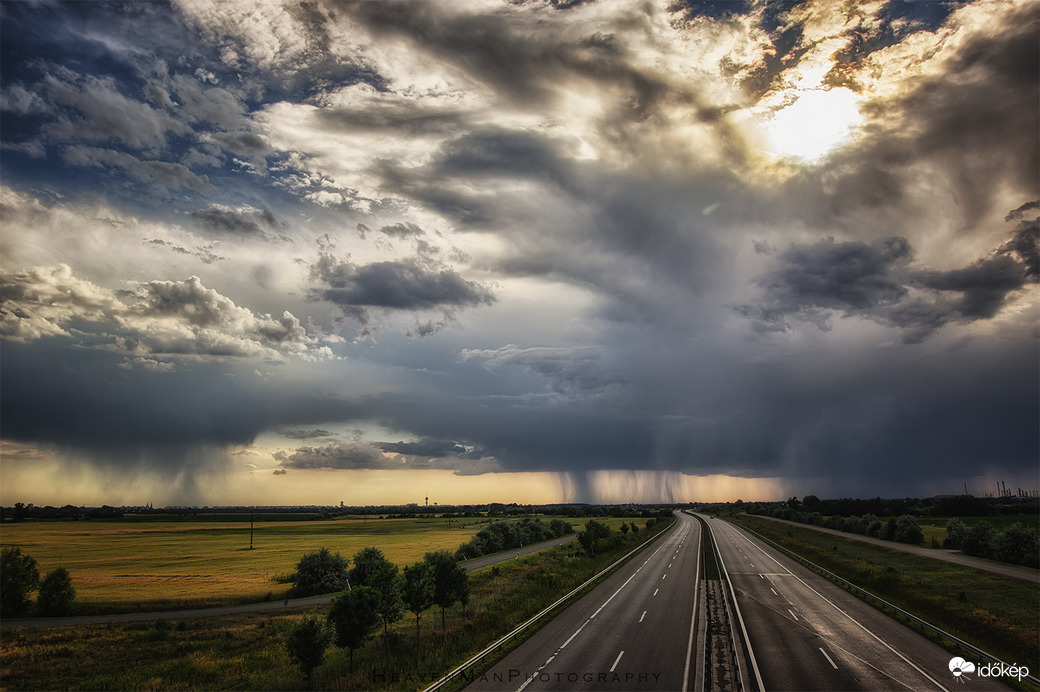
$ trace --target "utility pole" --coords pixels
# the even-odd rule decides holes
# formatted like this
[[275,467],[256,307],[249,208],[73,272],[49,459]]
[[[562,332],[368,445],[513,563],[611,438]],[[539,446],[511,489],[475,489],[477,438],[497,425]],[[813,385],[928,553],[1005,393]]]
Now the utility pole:
[[251,509],[250,534],[250,550],[254,549],[253,548],[253,535],[254,517],[255,505]]

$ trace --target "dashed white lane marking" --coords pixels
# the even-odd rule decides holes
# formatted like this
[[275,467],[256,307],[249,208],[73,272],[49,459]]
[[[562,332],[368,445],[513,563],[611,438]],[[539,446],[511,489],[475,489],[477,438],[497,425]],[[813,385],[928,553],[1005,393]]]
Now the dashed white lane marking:
[[[827,653],[823,648],[819,648],[819,649],[823,655],[836,671],[838,667]],[[613,667],[610,671],[613,672]],[[616,666],[616,661],[615,664]]]
[[645,616],[647,613],[647,611],[643,611],[643,612],[638,622],[642,622],[645,617]]
[[652,597],[657,595],[659,589],[655,589],[654,593],[653,593]]
[[776,596],[779,596],[778,592],[775,591],[775,589],[771,588],[772,593]]
[[789,613],[791,614],[795,621],[797,621],[799,620],[797,616],[793,613],[793,610],[789,609]]
[[613,664],[609,670],[609,672],[614,672],[616,668],[624,653],[623,649],[618,655]]
[[662,575],[662,580],[666,578],[667,574],[663,574],[665,575]]
[[[585,627],[590,622],[624,589],[641,570],[664,546],[661,546],[651,554],[643,564],[593,613],[535,672],[540,672],[552,662],[555,658]],[[531,676],[518,688],[516,692],[522,692],[536,676]],[[657,591],[653,594],[656,595]]]

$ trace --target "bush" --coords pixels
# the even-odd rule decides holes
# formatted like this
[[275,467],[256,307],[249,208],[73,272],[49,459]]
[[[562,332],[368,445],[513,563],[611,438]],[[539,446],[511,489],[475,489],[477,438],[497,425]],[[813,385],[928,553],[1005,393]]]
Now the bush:
[[40,578],[35,559],[22,553],[20,547],[3,548],[0,554],[0,614],[8,617],[20,614],[27,610],[30,604],[29,594],[38,588]]
[[47,574],[40,585],[37,606],[41,614],[49,616],[57,616],[69,614],[76,592],[72,585],[69,573],[65,568],[59,567]]

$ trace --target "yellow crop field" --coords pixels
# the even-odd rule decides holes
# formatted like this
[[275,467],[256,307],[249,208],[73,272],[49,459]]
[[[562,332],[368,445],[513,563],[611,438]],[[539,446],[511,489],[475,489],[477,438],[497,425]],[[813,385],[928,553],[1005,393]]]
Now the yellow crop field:
[[349,559],[363,547],[378,546],[391,562],[403,566],[422,559],[424,552],[443,549],[454,550],[478,531],[455,520],[450,530],[445,519],[358,519],[311,521],[268,521],[255,523],[252,551],[249,522],[205,521],[30,522],[2,525],[0,543],[4,547],[17,546],[37,561],[41,575],[59,566],[70,570],[78,601],[81,611],[108,612],[216,605],[284,598],[289,584],[275,582],[275,577],[293,572],[301,555],[324,547]]

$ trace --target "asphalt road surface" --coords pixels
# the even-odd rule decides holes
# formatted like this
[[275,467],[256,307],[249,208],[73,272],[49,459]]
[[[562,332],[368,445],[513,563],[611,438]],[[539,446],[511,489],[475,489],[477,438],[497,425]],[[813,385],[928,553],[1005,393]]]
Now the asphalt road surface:
[[950,653],[726,521],[704,517],[711,529],[728,572],[748,635],[764,690],[893,690],[1008,689],[997,680],[970,675],[956,679],[949,669]]
[[697,659],[691,653],[695,636],[694,617],[699,571],[700,526],[694,518],[680,513],[674,527],[578,601],[570,606],[473,682],[467,690],[507,690],[511,692],[537,692],[541,690],[693,690]]

